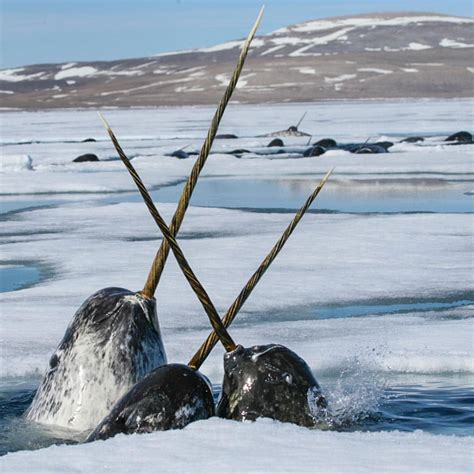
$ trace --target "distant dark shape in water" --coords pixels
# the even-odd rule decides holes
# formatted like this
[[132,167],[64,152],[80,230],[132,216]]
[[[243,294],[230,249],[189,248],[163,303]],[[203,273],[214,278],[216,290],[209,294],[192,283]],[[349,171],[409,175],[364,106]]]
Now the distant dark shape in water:
[[318,145],[327,149],[328,148],[333,148],[337,147],[337,143],[334,139],[330,138],[325,138],[313,143],[313,146]]
[[186,365],[178,364],[170,364],[159,367],[148,374],[126,393],[114,406],[111,411],[88,437],[87,441],[103,440],[114,436],[119,433],[143,433],[173,429],[180,429],[192,422],[209,418],[214,416],[214,403],[211,385],[205,376]]
[[217,139],[236,139],[239,137],[234,134],[218,134],[214,137]]
[[251,153],[249,150],[245,149],[238,149],[230,151],[226,154],[230,154],[233,155],[237,157],[241,157],[242,155],[247,153]]
[[83,140],[82,139],[82,143],[94,142],[98,141],[96,139],[92,138],[87,138]]
[[72,161],[74,162],[96,162],[100,161],[97,155],[89,153],[90,154],[84,154],[79,156]]
[[147,373],[166,362],[166,358],[156,313],[156,300],[121,288],[110,287],[100,290],[89,297],[76,312],[63,338],[50,360],[49,367],[29,408],[26,413],[26,418],[39,423],[60,426],[81,431],[94,428],[107,414],[116,401]]
[[403,143],[414,143],[423,142],[425,139],[423,137],[419,136],[413,136],[402,139],[400,142]]
[[269,344],[248,348],[238,347],[224,356],[224,375],[222,391],[217,410],[218,416],[239,421],[252,420],[262,417],[267,417],[283,422],[295,423],[302,426],[313,427],[322,425],[327,414],[327,403],[312,372],[304,360],[291,350],[281,345],[275,344]]
[[374,154],[387,153],[389,148],[394,145],[392,142],[379,142],[375,143],[362,143],[340,144],[337,148],[356,154]]
[[310,157],[319,156],[323,154],[327,151],[326,148],[322,147],[323,146],[315,145],[317,146],[313,146],[305,150],[303,154],[304,157]]
[[447,137],[444,142],[458,142],[455,144],[469,144],[473,143],[473,141],[472,134],[466,131],[461,131]]
[[184,150],[180,149],[181,150],[177,150],[166,156],[168,156],[175,157],[181,159],[185,159],[189,157],[190,155],[186,152]]
[[375,144],[367,144],[355,149],[351,150],[350,149],[351,153],[358,154],[376,154],[387,153],[387,149],[385,147]]
[[268,147],[283,147],[284,145],[284,143],[282,139],[278,138],[275,138],[269,142],[267,146]]
[[389,141],[379,141],[381,142],[376,142],[375,145],[383,147],[387,152],[388,150],[388,149],[394,146],[394,143]]

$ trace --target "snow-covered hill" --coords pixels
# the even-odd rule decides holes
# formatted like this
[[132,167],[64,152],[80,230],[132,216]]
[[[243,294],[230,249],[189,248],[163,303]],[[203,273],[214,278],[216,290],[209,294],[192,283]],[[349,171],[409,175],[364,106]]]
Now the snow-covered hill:
[[[255,38],[234,99],[240,102],[280,102],[351,98],[436,97],[473,97],[474,19],[426,13],[393,13],[331,18],[289,26]],[[148,106],[216,103],[230,76],[242,41],[231,41],[208,48],[166,53],[150,57],[112,61],[38,65],[0,71],[0,95],[3,107],[38,108],[92,106]]]

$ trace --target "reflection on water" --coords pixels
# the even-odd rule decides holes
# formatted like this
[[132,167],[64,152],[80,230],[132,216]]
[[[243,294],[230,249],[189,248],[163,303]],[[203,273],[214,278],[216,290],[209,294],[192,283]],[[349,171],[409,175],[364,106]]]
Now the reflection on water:
[[[470,213],[474,211],[473,183],[469,181],[448,181],[437,179],[406,178],[400,179],[373,179],[343,181],[336,179],[329,181],[313,206],[317,210],[348,213],[399,213],[422,212],[455,213]],[[292,179],[216,178],[201,178],[193,194],[191,204],[197,206],[243,209],[264,212],[281,212],[299,209],[320,180],[320,176],[311,178]],[[109,203],[132,202],[140,202],[142,199],[138,192],[101,193],[73,193],[65,195],[0,196],[0,214],[4,214],[48,206],[58,206],[68,202],[90,200]],[[151,191],[154,202],[177,203],[185,182],[181,182]]]
[[[412,180],[407,182],[379,181],[368,182],[329,182],[322,193],[318,197],[313,207],[318,209],[354,213],[396,213],[419,212],[465,213],[474,211],[474,199],[465,192],[472,187],[472,183],[446,183]],[[197,206],[232,208],[256,210],[271,210],[288,209],[295,210],[301,207],[320,179],[255,179],[233,178],[208,178],[200,180],[193,194],[191,204]],[[151,193],[155,202],[177,203],[184,185],[180,184],[161,188]],[[107,198],[107,202],[140,201],[141,197],[136,192]]]

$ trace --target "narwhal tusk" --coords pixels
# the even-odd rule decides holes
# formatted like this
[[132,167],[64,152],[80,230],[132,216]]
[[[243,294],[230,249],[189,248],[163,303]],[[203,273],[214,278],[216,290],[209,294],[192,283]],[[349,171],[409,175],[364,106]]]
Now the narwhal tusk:
[[[219,104],[211,123],[208,133],[200,151],[200,154],[193,167],[190,175],[181,195],[177,209],[172,219],[170,227],[170,231],[173,236],[177,235],[183,220],[200,173],[207,159],[221,120],[227,105],[237,84],[238,79],[243,68],[247,54],[263,15],[264,7],[262,7],[254,24],[246,40],[243,45],[241,53],[234,71],[226,90]],[[143,294],[149,297],[153,296],[160,280],[169,253],[170,247],[168,241],[164,239],[156,255],[148,275],[147,280],[143,289]]]
[[369,136],[363,144],[358,147],[360,148],[356,148],[358,149],[353,153],[358,154],[361,149],[368,143],[371,137]]
[[306,110],[298,122],[296,126],[296,128],[297,130],[305,117],[307,113]]
[[[324,177],[295,216],[280,238],[252,276],[228,310],[222,321],[225,327],[229,327],[235,317],[263,275],[269,267],[285,244],[291,234],[305,213],[311,205],[327,181],[334,168],[324,176]],[[211,333],[190,361],[188,366],[198,369],[205,360],[218,340],[216,333]]]
[[143,182],[128,158],[125,154],[110,126],[99,111],[99,115],[102,120],[119,156],[129,172],[138,188],[142,196],[149,211],[169,244],[184,275],[190,284],[197,296],[210,320],[212,326],[227,351],[231,351],[235,349],[236,345],[224,326],[210,298],[192,270],[177,242],[156,208]]

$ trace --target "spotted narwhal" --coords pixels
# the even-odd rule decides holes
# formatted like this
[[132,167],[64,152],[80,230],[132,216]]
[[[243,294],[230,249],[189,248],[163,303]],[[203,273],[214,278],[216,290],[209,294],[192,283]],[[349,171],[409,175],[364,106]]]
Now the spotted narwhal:
[[311,135],[307,133],[299,131],[299,127],[303,120],[306,115],[306,111],[296,125],[291,126],[287,129],[269,133],[260,136],[263,137],[304,137],[302,136],[310,137]]
[[[98,291],[88,298],[74,316],[63,339],[51,358],[48,369],[30,406],[25,413],[26,418],[35,422],[81,430],[93,429],[108,413],[117,400],[149,372],[167,362],[165,351],[158,322],[154,295],[169,253],[168,241],[164,240],[156,257],[142,291],[134,292],[120,288],[106,288]],[[262,10],[243,47],[230,82],[218,106],[207,136],[184,190],[171,226],[172,236],[176,235],[183,219],[200,172],[206,161],[221,119],[239,78],[251,43],[262,15]]]
[[320,426],[326,417],[327,402],[311,370],[303,359],[286,347],[278,344],[268,344],[247,348],[239,346],[233,351],[224,355],[224,376],[221,394],[217,409],[217,415],[221,417],[241,421],[253,421],[261,417],[266,417],[278,420],[282,422],[289,422],[308,427]]

